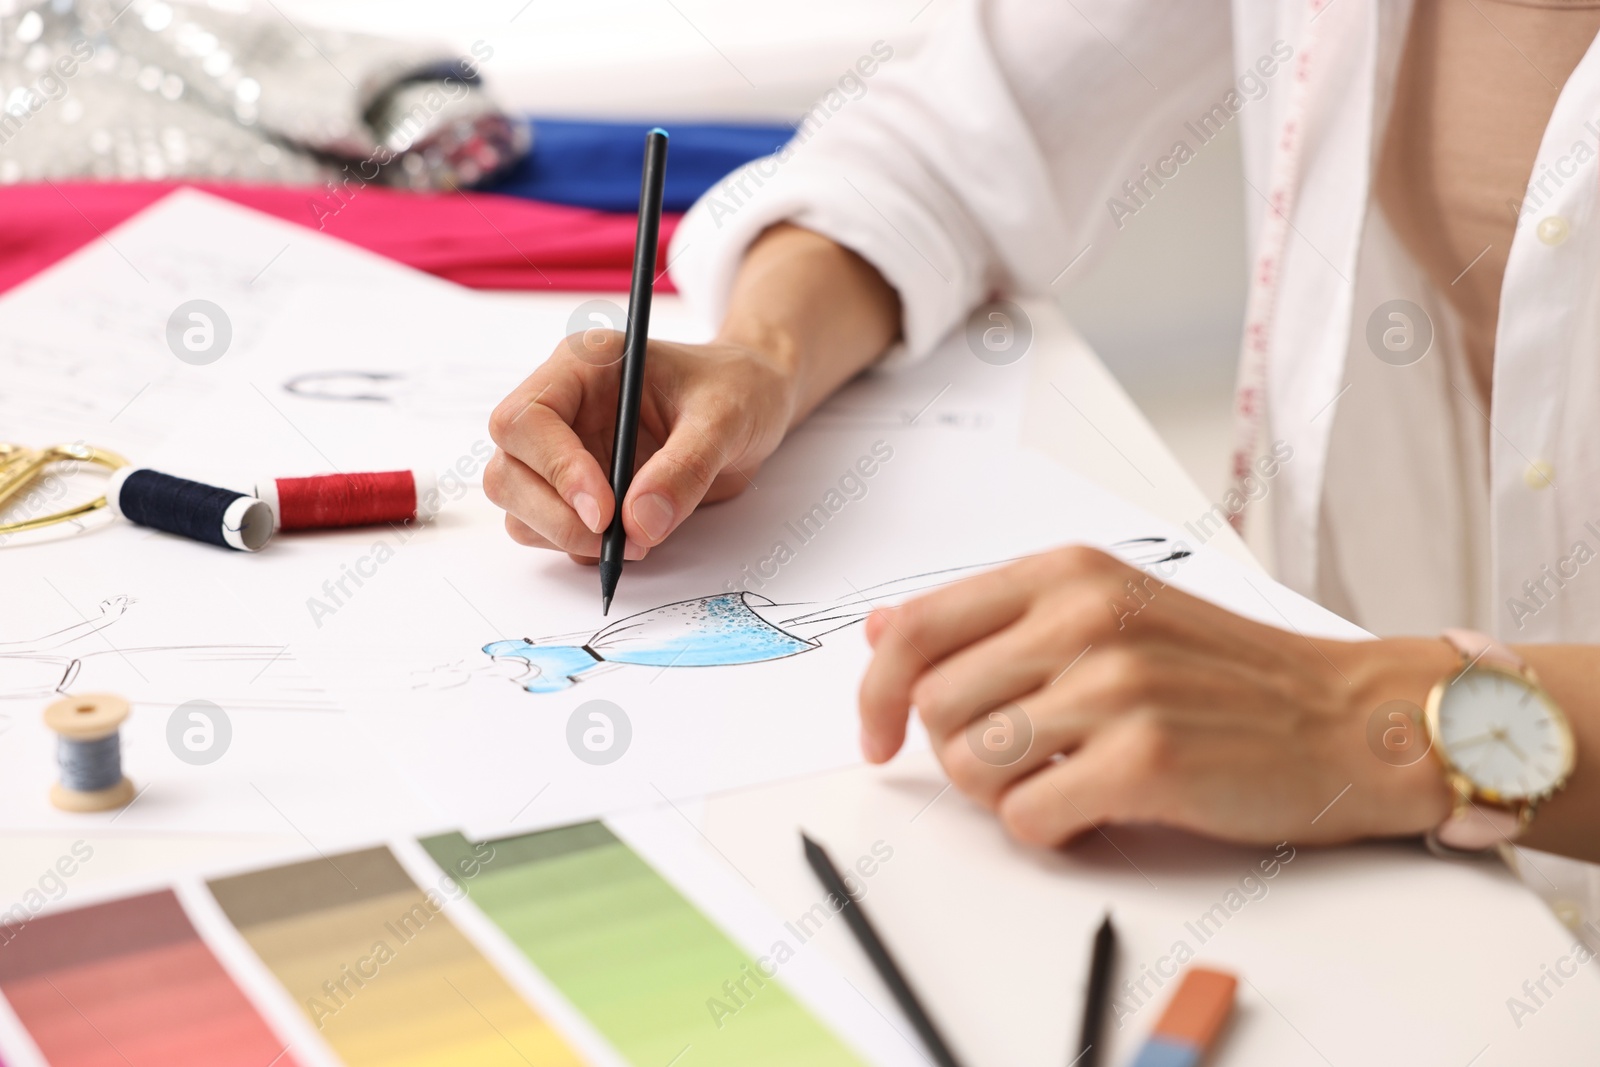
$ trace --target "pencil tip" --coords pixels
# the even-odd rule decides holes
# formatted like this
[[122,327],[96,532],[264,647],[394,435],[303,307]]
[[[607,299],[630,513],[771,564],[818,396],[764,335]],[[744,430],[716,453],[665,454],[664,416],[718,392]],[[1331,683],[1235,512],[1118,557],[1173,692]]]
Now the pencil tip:
[[621,561],[604,559],[599,562],[598,568],[602,598],[602,613],[607,615],[618,585],[622,569]]

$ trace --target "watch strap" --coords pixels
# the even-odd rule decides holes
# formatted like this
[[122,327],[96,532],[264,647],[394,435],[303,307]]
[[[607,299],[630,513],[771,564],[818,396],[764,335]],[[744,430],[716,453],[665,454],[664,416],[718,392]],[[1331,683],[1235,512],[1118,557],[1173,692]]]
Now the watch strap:
[[1442,630],[1442,638],[1460,653],[1467,666],[1482,664],[1519,672],[1525,671],[1527,667],[1526,661],[1510,647],[1492,637],[1473,630],[1458,628]]
[[1492,807],[1468,801],[1456,805],[1451,814],[1429,836],[1431,842],[1457,852],[1479,853],[1503,844],[1513,843],[1524,827],[1524,821],[1518,813],[1502,808]]

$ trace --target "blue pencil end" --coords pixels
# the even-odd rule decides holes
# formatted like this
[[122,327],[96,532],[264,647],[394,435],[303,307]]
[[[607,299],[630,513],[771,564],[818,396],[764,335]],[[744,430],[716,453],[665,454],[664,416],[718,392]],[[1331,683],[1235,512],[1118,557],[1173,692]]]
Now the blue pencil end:
[[655,127],[650,130],[647,136],[650,135],[659,134],[664,137],[669,137],[669,132],[660,127]]

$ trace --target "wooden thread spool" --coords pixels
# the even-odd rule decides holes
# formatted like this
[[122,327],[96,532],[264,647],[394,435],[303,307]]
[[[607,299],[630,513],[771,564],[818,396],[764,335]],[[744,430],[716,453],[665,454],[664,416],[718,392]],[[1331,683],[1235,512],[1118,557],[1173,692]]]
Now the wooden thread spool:
[[133,799],[136,790],[130,780],[121,773],[119,727],[128,717],[130,709],[126,700],[111,694],[88,694],[68,697],[50,704],[44,711],[45,725],[58,735],[58,757],[62,778],[50,788],[50,801],[59,809],[71,812],[97,812],[123,807]]

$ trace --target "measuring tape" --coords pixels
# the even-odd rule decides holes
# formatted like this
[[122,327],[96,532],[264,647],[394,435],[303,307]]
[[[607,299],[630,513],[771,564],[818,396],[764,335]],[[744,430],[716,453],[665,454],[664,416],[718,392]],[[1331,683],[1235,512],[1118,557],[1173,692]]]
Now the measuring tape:
[[1233,488],[1244,502],[1236,513],[1229,508],[1229,523],[1241,533],[1249,497],[1244,487],[1260,447],[1266,412],[1271,350],[1271,337],[1282,266],[1291,229],[1290,220],[1298,190],[1316,32],[1315,20],[1334,0],[1308,0],[1308,32],[1296,56],[1284,122],[1273,145],[1268,184],[1267,207],[1248,284],[1243,343],[1234,401],[1235,443],[1232,466]]

